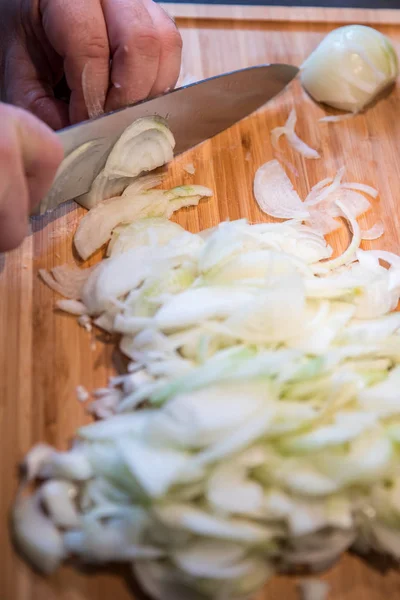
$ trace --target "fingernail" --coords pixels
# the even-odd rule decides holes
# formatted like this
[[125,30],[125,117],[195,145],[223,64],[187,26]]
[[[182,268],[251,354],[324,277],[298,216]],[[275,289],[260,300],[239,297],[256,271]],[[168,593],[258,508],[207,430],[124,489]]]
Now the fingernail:
[[164,92],[165,93],[167,93],[172,89],[169,87],[165,89]]

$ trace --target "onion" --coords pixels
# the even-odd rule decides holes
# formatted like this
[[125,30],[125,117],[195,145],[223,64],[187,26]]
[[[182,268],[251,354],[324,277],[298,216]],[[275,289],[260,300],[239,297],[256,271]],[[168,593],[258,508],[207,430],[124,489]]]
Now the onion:
[[363,240],[375,240],[381,237],[384,233],[384,226],[382,222],[381,221],[376,223],[370,228],[371,229],[361,231],[361,236]]
[[[79,299],[81,296],[83,287],[92,272],[93,268],[81,269],[77,267],[68,265],[60,265],[62,266],[55,267],[49,272],[44,269],[39,269],[39,274],[45,283],[52,289],[67,298],[74,299]],[[79,305],[73,305],[69,304],[68,307],[74,306],[75,310]]]
[[332,115],[326,116],[319,119],[319,122],[339,122],[347,120],[354,117],[354,113],[348,113],[350,114]]
[[150,171],[172,160],[175,140],[167,125],[165,120],[160,117],[146,117],[137,120],[125,130],[111,151],[104,168],[104,175],[108,177],[135,177],[144,171]]
[[306,579],[304,580],[300,580],[297,584],[300,590],[301,594],[302,600],[327,600],[330,588],[329,584],[323,581],[315,579]]
[[19,497],[13,509],[12,517],[14,538],[19,548],[23,553],[38,569],[47,574],[53,572],[66,557],[62,536],[50,519],[46,516],[41,508],[42,494],[40,490],[32,496],[28,497]]
[[87,213],[80,222],[74,238],[74,245],[80,256],[85,260],[104,244],[110,240],[113,231],[118,225],[132,222],[143,217],[169,217],[177,210],[185,206],[197,205],[201,198],[213,195],[210,190],[201,186],[181,186],[167,191],[161,190],[137,193],[137,187],[134,183],[131,190],[129,186],[121,197],[111,198],[100,203]]
[[184,165],[183,169],[189,174],[194,175],[196,171],[195,167],[194,167],[193,163],[189,163],[185,165]]
[[[81,316],[86,314],[87,310],[84,304],[78,300],[70,299],[65,299],[61,300],[58,300],[56,304],[56,308],[63,311],[76,316]],[[45,280],[47,283],[46,279]]]
[[274,148],[277,149],[278,147],[279,138],[284,134],[287,138],[288,142],[293,149],[301,154],[304,158],[313,159],[321,158],[318,152],[309,146],[296,135],[295,131],[295,127],[297,120],[296,110],[293,108],[290,113],[288,118],[284,126],[275,128],[271,132],[271,138]]
[[254,181],[254,195],[259,206],[262,211],[274,217],[288,219],[292,218],[302,220],[307,218],[309,214],[282,168],[275,159],[261,166],[256,173]]
[[[369,27],[358,25],[352,25],[339,28],[329,33],[303,64],[301,70],[301,82],[305,89],[316,101],[325,103],[333,107],[354,113],[359,111],[372,101],[380,92],[394,82],[398,74],[398,61],[396,53],[389,39],[378,31]],[[325,120],[333,121],[335,117],[326,117]]]
[[89,192],[78,197],[75,200],[84,207],[88,209],[92,208],[101,201],[104,200],[121,195],[122,193],[135,178],[127,177],[115,178],[111,179],[104,174],[104,170],[103,169],[95,179]]
[[[74,182],[77,184],[75,196],[78,196],[79,188],[79,183],[83,175],[87,178],[87,172],[92,173],[94,180],[104,164],[105,157],[108,150],[106,140],[98,139],[86,143],[79,147],[68,155],[61,164],[56,174],[54,182],[50,191],[40,204],[39,209],[40,215],[57,207],[63,201],[73,197],[74,187]],[[68,198],[62,196],[68,190]],[[70,176],[73,172],[73,178]]]
[[[119,348],[129,362],[127,373],[110,379],[109,385],[93,392],[88,411],[99,419],[79,429],[69,452],[59,452],[41,444],[28,455],[22,480],[24,494],[30,482],[35,491],[23,504],[18,496],[13,525],[18,545],[32,562],[47,573],[72,555],[82,562],[133,561],[143,585],[157,599],[171,598],[249,600],[275,570],[306,568],[313,571],[329,568],[348,547],[369,548],[399,560],[400,476],[398,471],[400,358],[400,315],[395,311],[400,295],[400,257],[387,251],[360,251],[362,233],[356,218],[370,207],[363,193],[375,197],[377,190],[361,183],[343,183],[344,169],[314,185],[304,204],[276,160],[258,169],[253,190],[262,209],[279,218],[290,218],[289,222],[249,224],[246,220],[222,223],[200,234],[191,234],[166,219],[181,206],[194,204],[212,192],[200,186],[183,186],[169,190],[143,190],[143,178],[135,179],[121,196],[98,204],[83,218],[79,241],[84,255],[112,236],[108,257],[88,272],[69,275],[68,269],[54,270],[48,283],[72,296],[60,306],[78,314],[81,325],[100,327],[118,337]],[[318,221],[326,228],[344,216],[353,234],[348,248],[336,259],[322,234],[301,221]],[[315,582],[304,586],[319,599],[327,590]],[[133,137],[147,131],[143,122]],[[87,391],[77,388],[78,396],[87,399]],[[105,176],[120,176],[117,168]]]

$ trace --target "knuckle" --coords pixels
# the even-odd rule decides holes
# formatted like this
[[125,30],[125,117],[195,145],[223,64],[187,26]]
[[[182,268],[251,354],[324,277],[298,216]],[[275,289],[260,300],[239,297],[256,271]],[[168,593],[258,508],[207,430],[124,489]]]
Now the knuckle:
[[139,29],[133,36],[130,44],[128,43],[124,48],[128,48],[128,51],[135,52],[141,56],[149,57],[150,58],[159,56],[161,47],[161,41],[160,36],[155,27],[147,25]]
[[178,30],[173,22],[170,22],[163,26],[161,34],[162,46],[164,50],[175,52],[179,52],[182,50],[183,44],[182,38]]
[[102,58],[109,55],[109,51],[108,40],[102,36],[91,33],[82,45],[83,49],[82,53],[84,57],[90,60],[94,60]]

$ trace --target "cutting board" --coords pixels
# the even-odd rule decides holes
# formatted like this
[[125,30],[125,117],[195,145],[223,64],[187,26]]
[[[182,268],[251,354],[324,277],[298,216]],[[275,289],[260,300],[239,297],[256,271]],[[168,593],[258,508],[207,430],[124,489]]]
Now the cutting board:
[[[23,563],[13,550],[6,526],[6,518],[16,490],[17,463],[34,443],[44,441],[65,449],[77,426],[91,420],[76,398],[75,387],[82,384],[90,389],[104,385],[116,367],[113,362],[113,346],[100,334],[86,332],[71,318],[54,312],[55,294],[39,281],[37,270],[75,261],[71,245],[73,233],[84,211],[71,202],[52,214],[33,221],[30,234],[20,248],[0,259],[0,417],[1,529],[0,600],[138,600],[142,597],[131,582],[129,567],[113,567],[99,571],[80,572],[70,567],[63,568],[49,578],[42,578]],[[193,232],[212,226],[223,220],[245,217],[255,222],[267,219],[258,209],[252,195],[252,182],[257,167],[274,157],[269,130],[283,122],[294,105],[299,117],[298,134],[323,154],[321,160],[307,161],[290,150],[282,140],[281,158],[292,165],[287,171],[302,198],[319,179],[332,175],[345,164],[347,181],[363,182],[377,187],[380,192],[379,200],[373,202],[373,213],[360,220],[365,229],[379,215],[386,227],[384,238],[369,245],[400,252],[400,86],[361,116],[340,123],[322,124],[317,121],[325,111],[311,101],[296,82],[284,94],[253,116],[175,161],[170,167],[166,186],[195,182],[214,189],[214,197],[197,208],[182,210],[176,220]],[[176,19],[184,40],[183,75],[199,79],[240,68],[267,62],[286,62],[299,65],[330,29],[347,22],[371,23],[391,37],[400,55],[400,11],[370,11],[343,9],[309,9],[167,5]],[[330,600],[382,600],[400,594],[400,573],[382,573],[367,566],[358,557],[346,556],[323,577],[331,586]],[[256,600],[296,600],[296,578],[276,577],[270,582]],[[348,243],[348,232],[344,229],[329,238],[338,251]],[[184,166],[193,161],[197,172],[192,176],[185,172]]]

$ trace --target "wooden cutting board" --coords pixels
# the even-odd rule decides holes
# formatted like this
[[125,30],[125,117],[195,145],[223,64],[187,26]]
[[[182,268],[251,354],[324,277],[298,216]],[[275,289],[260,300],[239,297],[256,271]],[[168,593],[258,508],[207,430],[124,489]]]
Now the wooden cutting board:
[[[78,425],[90,420],[75,394],[76,385],[82,384],[89,388],[103,386],[114,369],[112,347],[99,335],[87,333],[74,319],[53,312],[55,294],[38,280],[37,270],[75,261],[71,244],[73,232],[83,212],[72,203],[62,207],[53,214],[33,221],[31,233],[20,249],[0,258],[0,463],[1,483],[0,506],[0,542],[2,549],[0,572],[0,600],[125,600],[142,597],[132,584],[129,567],[114,567],[97,572],[82,573],[65,566],[50,578],[41,578],[22,562],[13,550],[6,525],[6,518],[16,490],[17,463],[34,443],[42,440],[64,449]],[[361,116],[341,123],[320,125],[317,120],[325,114],[295,83],[280,97],[269,104],[267,108],[174,162],[166,186],[192,182],[207,185],[215,191],[214,197],[196,208],[181,211],[176,220],[194,232],[214,225],[222,220],[246,217],[254,222],[267,219],[259,212],[252,195],[252,181],[257,167],[274,156],[269,137],[270,129],[284,122],[291,107],[295,105],[299,117],[298,134],[323,154],[321,160],[306,161],[294,153],[282,142],[283,157],[295,167],[289,174],[302,197],[320,179],[333,175],[340,166],[346,165],[346,180],[368,183],[380,189],[380,199],[373,202],[373,211],[385,222],[386,234],[374,246],[400,252],[400,87]],[[370,23],[391,37],[400,55],[400,11],[369,11],[345,9],[310,9],[166,5],[176,18],[184,40],[183,75],[191,75],[198,79],[261,63],[284,62],[299,65],[330,29],[347,22]],[[331,584],[331,600],[381,600],[400,594],[400,573],[381,573],[365,565],[356,557],[347,556],[323,577]],[[294,600],[297,596],[294,578],[279,577],[272,580],[257,598]],[[347,243],[348,235],[345,228],[330,239],[338,250]],[[195,163],[195,176],[188,175],[182,167],[191,162]],[[366,227],[375,219],[368,214],[360,223]]]

